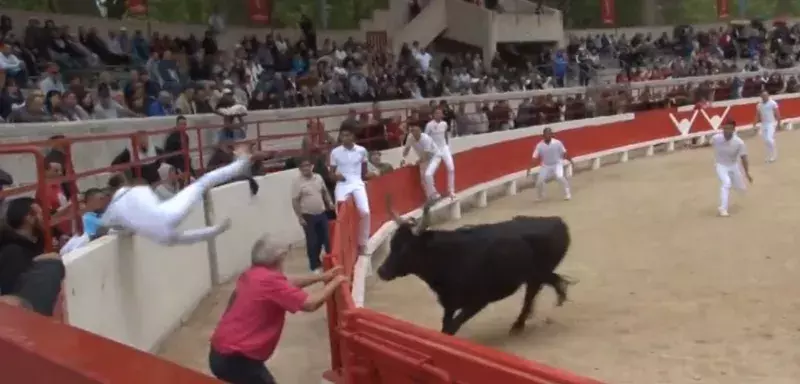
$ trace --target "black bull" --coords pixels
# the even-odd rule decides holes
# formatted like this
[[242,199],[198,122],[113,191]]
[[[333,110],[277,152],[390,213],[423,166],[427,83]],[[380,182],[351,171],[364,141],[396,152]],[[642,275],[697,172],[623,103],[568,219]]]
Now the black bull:
[[439,302],[443,307],[442,332],[453,335],[466,322],[489,304],[512,295],[523,284],[527,285],[521,311],[511,328],[512,333],[524,329],[525,321],[532,316],[534,298],[545,284],[554,288],[558,296],[558,305],[562,305],[567,298],[568,280],[553,272],[567,253],[570,243],[568,227],[562,219],[557,217],[535,217],[517,216],[507,221],[461,228],[454,230],[428,230],[429,218],[427,205],[420,222],[401,219],[396,214],[392,214],[399,227],[392,239],[390,253],[378,270],[378,277],[387,281],[411,274],[418,276],[436,293]]

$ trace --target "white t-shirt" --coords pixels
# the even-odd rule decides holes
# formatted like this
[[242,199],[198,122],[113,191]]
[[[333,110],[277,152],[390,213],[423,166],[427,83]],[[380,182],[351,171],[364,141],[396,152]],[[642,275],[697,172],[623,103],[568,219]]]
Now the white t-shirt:
[[427,72],[429,70],[430,64],[432,60],[432,55],[426,52],[416,53],[415,57],[419,64],[423,72]]
[[363,146],[355,145],[350,149],[340,145],[332,150],[330,154],[330,165],[336,168],[336,171],[344,176],[345,181],[339,183],[358,184],[363,184],[362,173],[362,164],[367,163],[368,159],[368,152]]
[[566,150],[562,142],[554,138],[551,139],[549,144],[543,140],[537,143],[532,156],[535,158],[541,159],[541,163],[546,166],[551,166],[563,164],[563,158],[566,153]]
[[725,140],[723,133],[718,133],[711,137],[710,142],[714,150],[716,163],[726,166],[732,166],[737,165],[739,160],[742,156],[747,154],[745,143],[742,139],[735,135],[729,140]]
[[438,122],[434,120],[430,120],[425,126],[424,133],[431,137],[438,148],[443,149],[448,147],[448,124],[444,121]]
[[765,102],[759,102],[757,105],[757,110],[759,114],[760,120],[762,124],[776,124],[775,113],[778,109],[778,104],[774,100],[770,99]]
[[420,138],[416,139],[413,135],[409,134],[406,143],[406,147],[412,147],[420,159],[425,158],[429,156],[432,157],[439,154],[439,150],[438,146],[434,143],[433,139],[429,135],[425,133],[421,133]]

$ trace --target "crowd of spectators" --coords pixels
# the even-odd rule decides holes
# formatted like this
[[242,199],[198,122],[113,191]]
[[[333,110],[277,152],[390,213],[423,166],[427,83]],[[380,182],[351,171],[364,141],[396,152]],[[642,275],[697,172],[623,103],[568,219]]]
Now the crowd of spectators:
[[[233,95],[235,103],[254,110],[301,107],[334,104],[552,88],[566,85],[566,76],[574,70],[564,52],[549,52],[528,60],[517,54],[510,59],[498,55],[487,62],[478,54],[439,55],[415,43],[405,45],[397,56],[385,46],[377,46],[349,39],[342,44],[325,39],[318,45],[315,29],[306,17],[301,24],[303,38],[292,42],[279,34],[246,37],[233,47],[219,47],[214,30],[209,29],[202,38],[194,35],[175,37],[154,32],[149,36],[138,30],[131,33],[124,28],[104,34],[95,28],[78,27],[76,34],[67,26],[58,26],[50,20],[30,20],[21,39],[14,34],[11,20],[5,16],[0,33],[0,68],[6,75],[0,79],[0,118],[10,122],[74,121],[142,116],[158,116],[215,112],[224,93]],[[593,66],[590,55],[580,64],[578,84],[587,85]]]
[[770,26],[758,21],[731,24],[725,27],[707,30],[696,30],[691,26],[677,26],[671,35],[665,32],[659,36],[638,33],[632,36],[600,34],[579,38],[572,38],[567,49],[573,57],[586,53],[618,59],[620,69],[617,79],[618,83],[709,75],[742,71],[760,71],[795,67],[800,60],[800,23],[792,25],[779,21]]

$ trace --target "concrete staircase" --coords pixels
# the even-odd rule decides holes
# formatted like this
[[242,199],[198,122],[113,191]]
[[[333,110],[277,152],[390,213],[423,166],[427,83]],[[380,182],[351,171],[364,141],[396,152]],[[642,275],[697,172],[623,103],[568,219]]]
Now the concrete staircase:
[[[545,7],[540,14],[536,14],[537,5],[527,0],[505,0],[500,3],[505,12],[499,13],[463,0],[431,0],[416,17],[408,22],[408,3],[404,0],[392,0],[383,25],[388,34],[394,53],[398,52],[403,44],[417,41],[423,46],[430,44],[439,36],[481,48],[485,57],[493,57],[497,43],[520,42],[563,42],[564,36],[561,11]],[[378,11],[374,19],[378,18]]]

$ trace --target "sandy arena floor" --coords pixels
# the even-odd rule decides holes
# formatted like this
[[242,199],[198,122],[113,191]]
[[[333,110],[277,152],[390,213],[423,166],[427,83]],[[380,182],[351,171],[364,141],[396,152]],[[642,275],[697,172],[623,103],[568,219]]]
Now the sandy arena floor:
[[[800,242],[793,233],[800,212],[793,196],[800,179],[800,133],[783,133],[777,136],[782,156],[778,163],[766,165],[761,141],[748,139],[755,181],[746,194],[732,194],[731,218],[716,218],[718,187],[710,149],[700,149],[619,164],[584,173],[572,179],[574,200],[563,202],[556,184],[548,185],[548,201],[534,202],[532,190],[492,202],[489,208],[467,212],[461,220],[445,224],[446,229],[473,223],[500,221],[516,214],[561,215],[570,225],[574,244],[559,271],[581,281],[570,290],[570,301],[563,308],[553,308],[554,294],[547,288],[541,293],[535,318],[523,334],[511,338],[507,331],[521,306],[522,292],[489,307],[464,326],[458,336],[554,366],[616,384],[699,383],[797,383],[800,376],[800,309],[797,249]],[[291,316],[278,352],[268,365],[282,383],[318,383],[320,373],[328,366],[328,344],[323,312]],[[369,307],[427,327],[440,328],[441,309],[425,285],[412,276],[389,283],[369,281],[367,299]],[[194,317],[168,340],[161,355],[185,366],[206,371],[207,340],[231,292],[230,284],[214,292],[196,312]],[[290,270],[302,271],[306,261],[301,253],[293,258]]]

